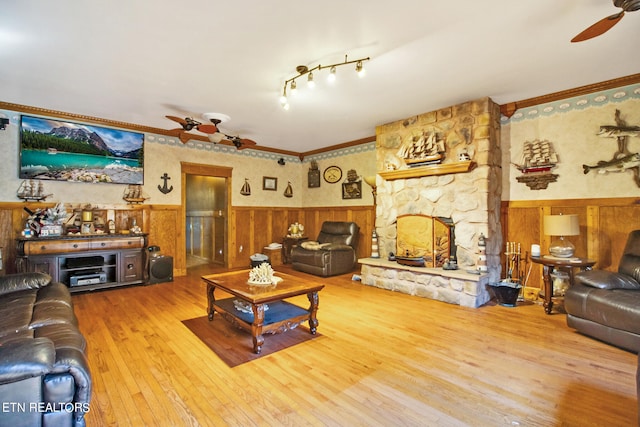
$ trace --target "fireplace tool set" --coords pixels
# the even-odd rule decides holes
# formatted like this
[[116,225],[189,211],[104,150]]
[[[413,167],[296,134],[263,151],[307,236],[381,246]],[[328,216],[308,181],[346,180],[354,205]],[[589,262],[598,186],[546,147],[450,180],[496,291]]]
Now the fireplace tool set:
[[490,284],[493,290],[499,304],[505,306],[514,307],[517,301],[523,299],[520,294],[524,286],[526,286],[531,269],[530,267],[525,277],[528,255],[526,252],[524,258],[522,258],[521,247],[520,243],[512,242],[507,242],[505,252],[505,278],[498,283]]

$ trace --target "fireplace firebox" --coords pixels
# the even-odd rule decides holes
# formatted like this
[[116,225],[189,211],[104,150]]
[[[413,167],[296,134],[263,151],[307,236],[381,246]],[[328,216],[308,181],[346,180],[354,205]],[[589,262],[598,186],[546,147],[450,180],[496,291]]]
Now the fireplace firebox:
[[455,245],[455,227],[451,218],[435,217],[419,214],[398,215],[397,224],[396,256],[400,257],[414,259],[424,258],[424,267],[442,267],[450,259],[455,259],[456,250]]

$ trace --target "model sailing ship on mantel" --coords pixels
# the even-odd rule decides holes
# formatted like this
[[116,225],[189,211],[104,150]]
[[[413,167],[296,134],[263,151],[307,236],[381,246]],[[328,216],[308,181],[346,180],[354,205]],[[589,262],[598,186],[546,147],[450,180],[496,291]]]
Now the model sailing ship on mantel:
[[557,181],[558,175],[550,172],[558,164],[558,158],[551,142],[546,140],[536,140],[532,141],[526,141],[523,146],[523,152],[520,164],[513,164],[523,175],[516,177],[517,181],[525,184],[533,190],[547,189],[549,183]]
[[446,151],[444,141],[441,135],[435,132],[423,131],[422,135],[413,136],[401,146],[397,153],[398,157],[403,158],[407,166],[414,167],[436,164],[441,163],[444,159]]

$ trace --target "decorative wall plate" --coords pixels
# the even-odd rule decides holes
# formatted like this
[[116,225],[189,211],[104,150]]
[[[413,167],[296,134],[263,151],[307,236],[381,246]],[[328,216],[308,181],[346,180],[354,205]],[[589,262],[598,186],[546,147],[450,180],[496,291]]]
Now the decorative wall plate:
[[329,166],[324,170],[323,177],[325,181],[332,184],[340,181],[342,177],[342,170],[337,166]]

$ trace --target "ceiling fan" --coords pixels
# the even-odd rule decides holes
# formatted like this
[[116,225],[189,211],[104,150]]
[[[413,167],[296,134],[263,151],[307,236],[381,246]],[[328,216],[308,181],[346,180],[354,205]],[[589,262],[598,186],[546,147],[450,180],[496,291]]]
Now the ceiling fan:
[[640,0],[613,0],[613,5],[622,9],[620,12],[604,18],[586,29],[572,39],[571,42],[579,42],[587,40],[603,34],[610,29],[621,20],[625,13],[626,12],[632,12],[640,9]]
[[255,141],[237,136],[229,135],[221,131],[218,127],[219,124],[230,120],[229,116],[219,113],[204,113],[203,118],[210,121],[213,124],[204,124],[189,117],[184,118],[166,115],[167,118],[180,124],[183,129],[175,129],[168,131],[177,136],[181,142],[186,143],[191,139],[191,135],[186,133],[194,129],[206,134],[211,142],[216,144],[225,139],[231,142],[238,150],[257,145]]
[[214,134],[218,131],[217,127],[217,123],[213,123],[212,125],[204,124],[190,117],[182,118],[175,116],[167,115],[165,117],[180,124],[182,128],[174,129],[168,131],[173,135],[178,136],[181,142],[186,143],[192,137],[186,133],[194,129],[207,134]]

